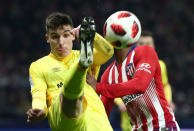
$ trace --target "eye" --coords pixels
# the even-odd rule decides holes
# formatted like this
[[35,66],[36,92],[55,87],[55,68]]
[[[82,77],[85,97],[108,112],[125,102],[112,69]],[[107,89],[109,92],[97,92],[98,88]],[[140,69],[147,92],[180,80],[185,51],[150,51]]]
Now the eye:
[[54,39],[58,39],[60,37],[57,35],[52,35],[51,38]]
[[65,38],[69,37],[71,35],[68,33],[66,33],[62,36]]

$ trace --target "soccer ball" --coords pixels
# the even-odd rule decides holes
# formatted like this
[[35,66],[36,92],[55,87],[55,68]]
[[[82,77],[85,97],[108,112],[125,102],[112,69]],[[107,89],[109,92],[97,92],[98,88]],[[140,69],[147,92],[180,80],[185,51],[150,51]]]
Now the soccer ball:
[[127,11],[119,11],[117,12],[112,14],[106,21],[103,28],[103,34],[106,40],[110,42],[114,47],[115,48],[120,49],[129,47],[137,43],[138,39],[140,38],[141,32],[141,27],[140,22],[136,16],[132,13]]

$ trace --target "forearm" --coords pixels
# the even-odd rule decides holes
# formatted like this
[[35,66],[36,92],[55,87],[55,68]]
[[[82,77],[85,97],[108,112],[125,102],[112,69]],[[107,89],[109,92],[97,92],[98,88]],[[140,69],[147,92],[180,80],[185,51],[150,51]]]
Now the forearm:
[[41,109],[45,111],[45,112],[47,116],[48,111],[46,103],[46,93],[42,92],[44,91],[39,91],[37,92],[33,92],[32,95],[32,109]]
[[150,74],[146,74],[144,75],[140,75],[129,81],[116,84],[99,83],[97,83],[96,92],[102,94],[102,95],[107,97],[109,98],[113,98],[122,97],[126,95],[137,94],[143,94],[146,90],[150,81],[151,81],[151,79],[149,75]]

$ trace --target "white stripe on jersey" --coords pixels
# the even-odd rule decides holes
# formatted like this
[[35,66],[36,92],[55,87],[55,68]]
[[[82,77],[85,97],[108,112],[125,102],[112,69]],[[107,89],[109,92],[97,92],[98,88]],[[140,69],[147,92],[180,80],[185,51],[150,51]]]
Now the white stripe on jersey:
[[133,49],[132,54],[130,60],[130,64],[132,64],[129,70],[130,70],[130,76],[133,77],[135,72],[135,68],[133,60],[135,55],[135,51]]
[[114,65],[113,65],[110,70],[109,75],[109,82],[108,80],[109,84],[112,84],[112,72]]
[[[126,66],[127,58],[123,61],[121,69],[122,73],[122,82],[124,82],[128,81],[126,71]],[[117,77],[117,79],[118,79],[118,78]]]
[[115,83],[118,83],[118,71],[116,66],[114,66],[115,70]]
[[135,55],[135,51],[133,49],[132,54],[130,59],[130,63],[133,63],[134,55]]

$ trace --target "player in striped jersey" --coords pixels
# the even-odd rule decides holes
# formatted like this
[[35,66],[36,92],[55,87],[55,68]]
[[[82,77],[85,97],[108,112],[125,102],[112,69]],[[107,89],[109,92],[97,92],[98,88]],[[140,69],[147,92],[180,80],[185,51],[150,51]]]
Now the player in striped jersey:
[[113,105],[114,98],[121,97],[126,106],[128,114],[131,120],[132,130],[154,131],[173,130],[180,130],[180,129],[175,118],[173,110],[169,106],[164,94],[164,91],[161,76],[161,70],[158,57],[156,51],[151,47],[146,45],[142,46],[138,46],[134,45],[134,46],[123,49],[115,49],[114,55],[116,59],[106,70],[103,74],[100,84],[91,76],[87,74],[87,82],[95,89],[97,93],[101,94],[101,99],[103,102],[106,109],[107,114],[109,115]]
[[[167,99],[168,103],[168,104],[173,110],[173,111],[175,110],[175,106],[172,100],[172,93],[171,86],[168,81],[167,71],[165,62],[160,59],[159,58],[159,62],[161,69],[162,83],[163,83],[165,98]],[[125,107],[123,107],[123,103],[121,99],[119,98],[115,99],[114,101],[119,108],[121,112],[121,125],[122,131],[126,131],[130,130],[130,126],[131,128],[129,121],[130,121],[128,116],[126,115],[125,114]],[[140,38],[138,42],[138,45],[147,45],[153,47],[155,50],[155,46],[153,37],[152,32],[145,30],[147,31],[143,31]]]

